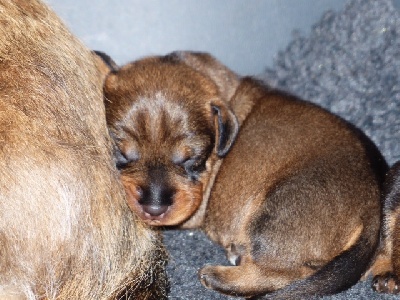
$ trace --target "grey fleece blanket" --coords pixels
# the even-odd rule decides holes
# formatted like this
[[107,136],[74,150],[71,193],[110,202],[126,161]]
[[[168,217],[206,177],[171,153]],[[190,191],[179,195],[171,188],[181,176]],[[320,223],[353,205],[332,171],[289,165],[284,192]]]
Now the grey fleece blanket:
[[[281,88],[324,107],[354,124],[365,132],[376,144],[390,165],[400,159],[400,9],[396,6],[400,1],[384,0],[349,0],[344,10],[336,13],[328,11],[313,28],[309,36],[305,37],[298,33],[294,34],[292,41],[286,49],[277,54],[274,66],[258,76],[269,84]],[[171,230],[164,233],[165,242],[170,254],[168,269],[171,282],[170,299],[234,299],[207,290],[201,286],[197,278],[197,270],[205,264],[228,264],[222,249],[207,239],[200,231],[179,231]],[[323,299],[394,299],[397,297],[378,294],[370,289],[371,279],[354,286],[344,292]]]

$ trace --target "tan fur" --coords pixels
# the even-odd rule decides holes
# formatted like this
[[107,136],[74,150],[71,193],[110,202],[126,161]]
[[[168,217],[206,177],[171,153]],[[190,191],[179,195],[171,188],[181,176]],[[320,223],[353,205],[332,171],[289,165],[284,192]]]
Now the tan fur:
[[[242,256],[250,255],[257,257],[258,264],[269,268],[282,270],[280,276],[266,270],[264,284],[253,284],[247,279],[247,288],[240,287],[241,295],[252,295],[267,290],[272,291],[278,289],[296,279],[304,278],[303,271],[304,265],[315,265],[314,272],[333,259],[353,246],[359,239],[361,227],[374,246],[376,244],[379,225],[379,196],[378,183],[372,170],[368,168],[369,163],[364,149],[351,131],[335,117],[310,105],[294,101],[290,97],[275,91],[264,90],[250,81],[243,81],[231,105],[242,107],[249,101],[254,106],[242,125],[237,141],[221,166],[207,207],[204,228],[209,235],[227,249],[233,244],[243,247]],[[206,286],[219,289],[227,293],[237,284],[234,271],[245,276],[247,267],[241,263],[238,267],[233,267],[210,277],[210,266],[199,272]],[[247,240],[238,241],[238,232],[247,233]],[[263,253],[255,252],[254,247],[266,247]],[[254,209],[247,209],[248,204]],[[372,252],[373,247],[366,251]]]
[[[209,184],[211,174],[216,172],[214,166],[218,159],[213,155],[207,157],[213,146],[217,128],[216,119],[228,124],[232,123],[232,130],[236,130],[236,120],[226,103],[220,96],[219,87],[204,74],[196,71],[184,64],[177,64],[174,58],[167,58],[164,67],[159,65],[159,60],[150,58],[141,62],[126,66],[108,76],[105,83],[106,111],[111,134],[114,138],[117,147],[128,160],[135,160],[135,156],[140,156],[139,163],[127,164],[127,168],[122,168],[121,175],[127,191],[129,206],[151,225],[176,225],[188,221],[187,228],[200,223],[202,216],[198,216],[199,220],[188,220],[198,209]],[[162,216],[148,216],[139,203],[142,198],[140,193],[150,193],[153,185],[158,189],[173,189],[174,199],[170,209]],[[177,167],[172,160],[188,158],[196,152],[204,158],[205,170],[199,174],[198,180],[187,179],[182,167]],[[214,117],[213,106],[220,108],[220,116]],[[150,177],[164,178],[165,182],[157,183]],[[158,74],[163,74],[159,81],[152,78]],[[198,114],[189,115],[189,110],[197,110]],[[170,70],[169,64],[177,67]],[[196,93],[192,93],[194,87],[196,87]],[[165,99],[174,99],[174,101],[165,101]],[[171,88],[165,89],[165,85]]]
[[165,293],[164,260],[157,233],[150,230],[134,217],[126,204],[124,194],[111,155],[111,146],[106,127],[102,93],[103,69],[96,66],[97,59],[77,39],[72,36],[56,16],[40,1],[2,0],[0,6],[0,212],[0,299],[114,299],[125,294],[126,288],[134,299],[160,299]]
[[[107,122],[114,140],[122,177],[134,183],[127,189],[128,194],[136,191],[131,207],[147,222],[154,225],[179,225],[183,228],[198,227],[226,249],[228,259],[236,266],[207,266],[199,271],[200,280],[207,287],[229,295],[250,296],[271,292],[267,297],[273,299],[301,299],[316,295],[330,294],[348,287],[356,282],[365,270],[377,244],[380,218],[379,188],[381,172],[386,166],[384,161],[371,156],[368,140],[356,129],[325,110],[279,91],[274,90],[251,78],[240,78],[206,53],[177,52],[166,56],[146,58],[126,65],[110,74],[105,82]],[[196,161],[196,151],[207,158],[203,169],[194,176],[185,162]],[[181,189],[192,190],[191,184],[201,186],[203,191],[201,199],[178,197]],[[149,206],[162,209],[153,216],[146,213]],[[213,152],[207,152],[208,145],[213,145]]]
[[396,162],[392,167],[388,173],[385,182],[384,190],[382,196],[384,203],[384,216],[383,220],[380,244],[374,263],[367,274],[371,274],[374,275],[373,287],[376,291],[384,293],[397,294],[400,292],[400,162]]

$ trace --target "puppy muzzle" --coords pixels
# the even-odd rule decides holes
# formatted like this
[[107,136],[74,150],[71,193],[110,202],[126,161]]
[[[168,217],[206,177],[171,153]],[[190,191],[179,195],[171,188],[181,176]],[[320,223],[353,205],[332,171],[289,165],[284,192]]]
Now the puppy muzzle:
[[150,225],[159,226],[172,226],[177,225],[190,217],[198,208],[201,202],[202,196],[202,184],[198,182],[179,183],[175,182],[172,186],[169,181],[164,180],[152,181],[148,183],[143,181],[139,182],[128,176],[123,176],[122,179],[125,189],[127,197],[127,202],[130,208],[144,221]]
[[144,188],[138,188],[139,199],[138,201],[143,211],[146,218],[151,220],[156,219],[162,218],[168,210],[173,203],[173,199],[175,194],[175,190],[167,186],[161,186],[157,184],[152,184],[148,187]]

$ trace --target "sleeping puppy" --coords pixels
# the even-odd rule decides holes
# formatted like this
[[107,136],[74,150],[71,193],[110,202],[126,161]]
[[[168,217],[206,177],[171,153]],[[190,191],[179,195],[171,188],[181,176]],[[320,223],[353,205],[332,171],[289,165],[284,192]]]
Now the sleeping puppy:
[[250,297],[265,294],[267,299],[299,299],[336,293],[353,285],[365,270],[375,249],[379,237],[380,213],[379,186],[387,165],[374,146],[358,130],[321,108],[269,87],[250,77],[240,78],[206,53],[176,52],[166,56],[146,58],[115,69],[106,79],[104,88],[107,123],[115,144],[115,155],[131,208],[149,224],[162,226],[177,225],[183,228],[202,228],[210,238],[224,247],[233,266],[207,266],[199,271],[199,278],[206,287],[229,295]]
[[384,205],[384,215],[381,236],[381,243],[379,249],[378,254],[371,271],[375,276],[373,283],[373,287],[376,291],[384,293],[397,294],[400,292],[399,284],[400,284],[400,228],[399,208],[400,202],[400,161],[393,165],[387,176],[385,183],[383,195]]

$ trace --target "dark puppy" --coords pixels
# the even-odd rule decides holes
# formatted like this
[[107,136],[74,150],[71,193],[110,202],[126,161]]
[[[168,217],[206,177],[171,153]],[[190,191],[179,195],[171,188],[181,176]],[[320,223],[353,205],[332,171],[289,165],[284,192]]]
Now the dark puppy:
[[371,271],[375,276],[373,283],[373,287],[376,291],[384,293],[398,294],[400,290],[399,286],[400,282],[400,214],[400,162],[397,162],[391,169],[387,176],[385,183],[383,195],[384,205],[384,216],[381,237],[381,245],[376,259]]
[[251,296],[268,293],[266,297],[277,299],[297,299],[338,292],[354,284],[365,270],[377,244],[380,218],[379,182],[386,165],[378,152],[373,159],[368,150],[377,150],[359,132],[337,117],[316,106],[270,88],[251,78],[240,78],[207,54],[181,52],[161,57],[147,58],[127,65],[109,75],[105,83],[106,111],[108,126],[115,143],[117,163],[128,195],[130,205],[148,224],[200,227],[215,241],[225,247],[229,259],[235,266],[207,266],[198,272],[204,286],[230,295]]

